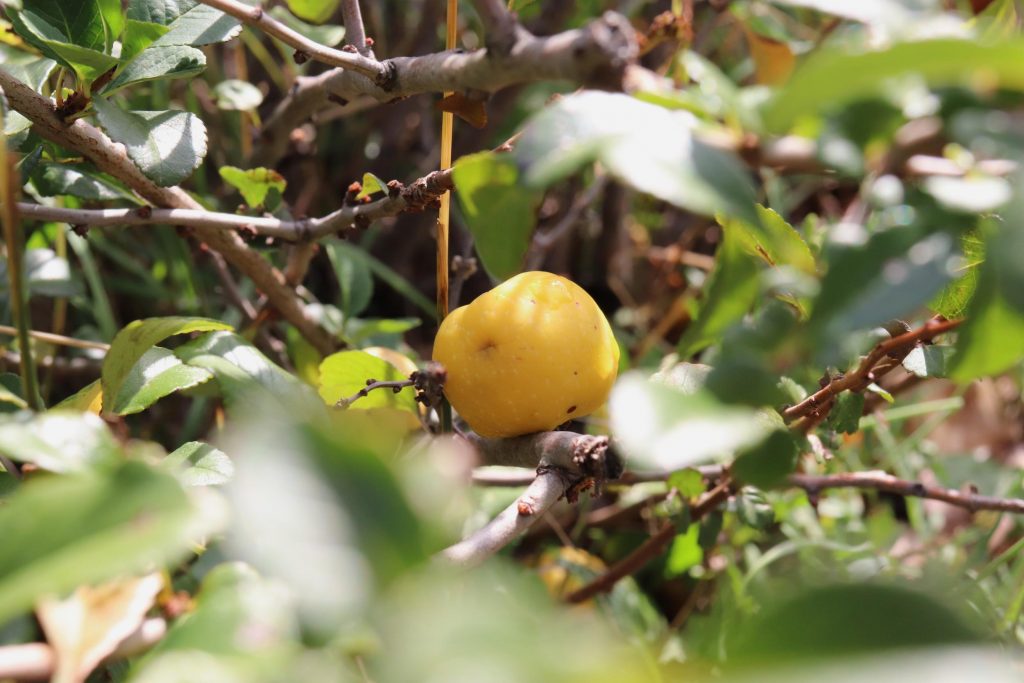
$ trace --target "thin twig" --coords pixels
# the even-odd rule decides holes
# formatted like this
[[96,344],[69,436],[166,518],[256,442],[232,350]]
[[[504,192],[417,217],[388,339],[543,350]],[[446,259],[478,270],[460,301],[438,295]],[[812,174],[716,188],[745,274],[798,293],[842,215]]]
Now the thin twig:
[[[678,532],[676,526],[672,521],[668,521],[639,547],[627,556],[610,567],[606,572],[580,588],[566,596],[566,602],[579,603],[612,589],[619,580],[636,572],[661,553]],[[698,502],[691,506],[689,517],[692,524],[715,509],[730,497],[732,482],[726,478],[714,488],[703,495]]]
[[294,48],[307,58],[354,72],[368,78],[376,85],[382,86],[390,80],[391,73],[385,64],[356,52],[349,52],[328,47],[307,38],[279,21],[259,7],[254,7],[235,0],[199,0],[204,4],[219,10],[234,17],[245,24],[253,26]]
[[922,498],[940,501],[974,512],[981,510],[988,510],[1024,514],[1024,499],[1014,498],[1002,498],[979,494],[972,491],[961,491],[926,485],[920,482],[903,480],[882,471],[869,471],[823,475],[794,474],[789,476],[788,483],[803,489],[812,495],[826,489],[835,488],[854,488],[875,490],[905,496]]
[[861,391],[876,379],[872,373],[877,364],[890,354],[907,353],[919,343],[926,342],[939,335],[954,329],[961,324],[963,320],[948,320],[936,318],[929,321],[919,328],[891,338],[877,344],[854,371],[830,381],[827,385],[802,401],[785,409],[782,413],[787,422],[809,415],[817,415],[840,393],[846,390]]
[[353,403],[360,398],[365,397],[373,390],[382,389],[391,389],[394,393],[398,393],[401,389],[413,386],[415,382],[411,379],[390,381],[379,381],[371,379],[367,381],[367,385],[351,396],[346,398],[343,397],[336,402],[335,407],[344,409],[349,407]]
[[[56,656],[52,647],[45,643],[27,643],[12,645],[0,646],[0,680],[46,680],[52,677],[56,669]],[[149,618],[142,622],[138,629],[122,641],[111,655],[107,657],[107,661],[121,659],[137,654],[152,647],[164,637],[167,631],[167,622],[162,618]]]
[[[28,335],[37,340],[53,344],[85,349],[92,349],[104,351],[108,351],[111,345],[101,342],[79,339],[63,335],[40,331],[29,330]],[[0,325],[0,334],[16,336],[18,332],[15,328],[8,326]]]

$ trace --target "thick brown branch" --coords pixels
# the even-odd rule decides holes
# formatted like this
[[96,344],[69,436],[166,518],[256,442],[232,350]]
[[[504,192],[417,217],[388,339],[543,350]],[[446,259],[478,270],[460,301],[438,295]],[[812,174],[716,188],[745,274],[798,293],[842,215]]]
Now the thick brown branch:
[[264,147],[258,163],[271,166],[285,153],[290,133],[333,99],[351,100],[364,95],[382,102],[423,93],[460,92],[493,92],[515,84],[542,81],[566,81],[589,87],[621,91],[628,66],[635,60],[637,52],[635,34],[627,19],[611,12],[585,26],[548,37],[536,37],[518,28],[515,40],[504,55],[485,48],[471,52],[449,51],[414,57],[398,57],[384,61],[393,76],[386,87],[381,87],[370,79],[348,70],[336,68],[315,76],[298,78],[292,92],[280,104],[268,120],[262,132]]
[[[128,156],[124,147],[115,143],[99,130],[81,119],[68,125],[58,116],[52,103],[0,68],[0,85],[12,108],[32,121],[34,131],[44,138],[82,154],[98,168],[118,179],[156,207],[201,210],[201,206],[179,187],[160,187],[141,172]],[[285,319],[292,324],[321,352],[329,354],[338,344],[306,311],[303,303],[286,283],[282,274],[243,242],[240,236],[232,232],[205,227],[195,227],[194,231],[197,237],[224,256],[233,265],[251,278]]]
[[926,342],[939,335],[954,329],[961,324],[962,320],[948,320],[936,318],[929,321],[919,328],[891,338],[877,344],[853,371],[831,381],[824,387],[802,401],[784,410],[782,414],[787,421],[819,413],[828,407],[834,397],[846,390],[858,392],[863,390],[875,380],[871,372],[888,355],[905,355],[919,343]]

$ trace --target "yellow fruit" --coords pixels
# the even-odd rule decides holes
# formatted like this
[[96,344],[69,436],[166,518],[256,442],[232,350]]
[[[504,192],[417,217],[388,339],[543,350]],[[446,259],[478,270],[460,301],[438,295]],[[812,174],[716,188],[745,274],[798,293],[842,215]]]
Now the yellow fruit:
[[433,358],[447,368],[445,393],[454,408],[478,434],[487,437],[506,437],[553,429],[566,421],[594,412],[605,402],[617,374],[619,351],[609,324],[596,303],[581,287],[564,278],[547,272],[526,272],[514,277],[453,312],[443,321],[435,340]]

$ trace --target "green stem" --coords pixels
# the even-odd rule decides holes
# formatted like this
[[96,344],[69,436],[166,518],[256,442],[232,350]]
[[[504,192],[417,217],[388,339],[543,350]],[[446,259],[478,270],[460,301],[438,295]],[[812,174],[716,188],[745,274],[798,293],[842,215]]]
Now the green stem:
[[[17,211],[18,191],[20,185],[17,172],[7,148],[7,140],[5,136],[0,147],[0,213],[7,253],[9,287],[12,315],[16,329],[20,355],[20,366],[24,397],[31,409],[38,412],[45,409],[41,399],[36,367],[33,361],[32,348],[29,332],[31,328],[27,291],[23,267],[23,236]],[[0,130],[4,125],[4,116],[0,111]]]

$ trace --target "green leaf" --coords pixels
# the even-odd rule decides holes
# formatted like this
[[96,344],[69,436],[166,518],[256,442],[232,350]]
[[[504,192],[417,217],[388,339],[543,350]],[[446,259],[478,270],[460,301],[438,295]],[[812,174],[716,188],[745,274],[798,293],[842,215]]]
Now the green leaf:
[[126,326],[115,336],[104,360],[102,371],[102,381],[104,400],[104,410],[109,411],[113,410],[112,404],[119,395],[130,374],[144,354],[156,345],[171,336],[200,331],[232,329],[230,325],[210,319],[191,317],[162,317],[134,321]]
[[716,255],[716,264],[706,286],[703,302],[695,318],[688,326],[678,345],[678,351],[681,357],[688,357],[706,347],[719,341],[725,331],[747,313],[758,298],[760,286],[759,269],[757,262],[743,247],[741,234],[730,222],[723,225],[723,239]]
[[32,182],[39,194],[46,197],[64,195],[69,195],[85,199],[96,200],[122,199],[125,194],[94,170],[63,163],[41,163],[32,175]]
[[127,86],[148,81],[190,77],[200,73],[206,68],[206,57],[200,50],[189,46],[151,46],[140,53],[122,69],[104,91],[105,96]]
[[756,445],[778,427],[766,414],[744,407],[723,405],[704,393],[689,395],[645,379],[637,373],[630,373],[621,378],[613,389],[610,401],[611,429],[632,465],[639,468],[676,470],[730,455],[734,451]]
[[835,404],[828,417],[828,425],[837,432],[851,434],[859,432],[859,424],[862,416],[865,403],[865,396],[861,393],[847,391],[838,395],[836,399]]
[[23,413],[0,415],[0,451],[15,461],[35,464],[42,469],[54,472],[70,472],[90,469],[101,463],[109,463],[117,457],[117,444],[104,422],[94,414],[65,411],[49,411],[41,414]]
[[299,18],[316,24],[320,24],[328,20],[333,15],[339,4],[339,0],[286,0],[289,9]]
[[71,2],[64,0],[22,0],[22,11],[8,10],[8,14],[15,28],[22,37],[37,47],[36,40],[39,34],[34,31],[22,32],[23,22],[28,14],[32,19],[37,19],[57,31],[61,41],[102,53],[108,51],[117,37],[107,27],[104,12],[110,10],[109,3],[101,0],[78,0]]
[[366,318],[358,318],[350,321],[346,326],[346,338],[354,345],[366,346],[370,345],[387,346],[396,344],[403,334],[421,325],[423,321],[418,318],[396,318],[388,319]]
[[220,177],[234,187],[241,193],[247,205],[253,208],[263,206],[268,193],[273,189],[282,194],[286,187],[286,180],[276,171],[262,167],[245,170],[232,166],[222,166],[219,170]]
[[737,518],[744,524],[754,529],[762,530],[768,528],[775,520],[775,513],[764,492],[754,486],[744,486],[735,498]]
[[201,163],[207,152],[206,130],[202,120],[192,113],[179,111],[126,111],[116,105],[101,99],[95,99],[93,103],[101,123],[108,134],[112,139],[125,145],[131,158],[146,175],[162,186],[175,185],[189,176]]
[[704,143],[694,135],[698,120],[688,112],[670,111],[625,95],[596,92],[584,92],[563,99],[532,118],[517,143],[514,154],[526,185],[539,189],[567,176],[592,161],[598,161],[615,177],[636,189],[691,211],[708,215],[722,213],[756,223],[759,219],[754,209],[756,197],[747,169],[734,155]]
[[128,19],[122,39],[122,51],[121,56],[122,62],[128,62],[152,44],[156,39],[165,34],[168,30],[167,26],[151,22]]
[[667,484],[670,489],[676,489],[681,497],[687,499],[691,499],[696,497],[705,491],[705,486],[703,476],[697,469],[689,468],[676,471],[670,474],[667,480]]
[[[992,267],[998,271],[1000,292],[1007,303],[1016,310],[1018,314],[1024,315],[1024,250],[1024,197],[1018,195],[1004,213],[1003,220],[996,225],[995,232],[989,238],[991,245],[990,257],[994,260]],[[1018,174],[1015,179],[1019,184],[1024,175]]]
[[323,409],[323,405],[308,386],[273,363],[255,347],[237,334],[224,331],[217,331],[202,336],[176,349],[175,354],[186,363],[212,372],[224,396],[229,415],[243,415],[264,404],[270,403],[279,406],[285,406],[315,414]]
[[[342,351],[326,357],[320,365],[319,394],[326,404],[333,406],[342,398],[349,398],[365,387],[370,379],[378,381],[395,381],[408,379],[402,372],[388,362],[362,351]],[[362,409],[388,407],[417,412],[414,390],[409,386],[396,393],[389,389],[381,389],[375,390],[351,404],[350,409]]]
[[992,262],[998,255],[991,252],[994,247],[990,243],[985,262],[981,265],[976,289],[968,308],[965,322],[959,331],[956,343],[956,352],[949,364],[949,376],[959,382],[966,382],[984,376],[995,375],[1010,368],[1024,357],[1024,315],[1013,308],[1003,295],[1001,287],[1004,277],[998,261]]
[[774,210],[758,205],[755,207],[761,221],[752,224],[741,221],[736,221],[740,238],[749,251],[758,255],[772,266],[788,266],[807,274],[814,275],[817,269],[815,260],[807,244],[799,233]]
[[343,39],[345,35],[345,30],[344,26],[326,24],[314,25],[303,22],[282,6],[274,6],[269,11],[270,15],[304,36],[315,42],[331,47],[337,46]]
[[937,599],[910,588],[878,583],[855,584],[812,587],[803,586],[802,590],[778,593],[751,618],[744,619],[740,627],[730,632],[726,645],[731,665],[766,665],[772,662],[802,660],[901,648],[919,647],[930,644],[950,646],[955,643],[978,642],[980,636],[954,611]]
[[497,155],[491,152],[483,152],[461,158],[453,168],[453,179],[467,225],[474,238],[476,251],[489,274],[496,279],[503,280],[520,273],[536,222],[536,211],[543,194],[522,184],[515,163],[506,155]]
[[690,569],[701,564],[704,558],[704,553],[699,543],[700,524],[690,524],[685,533],[676,535],[668,551],[666,566],[666,576],[670,578],[683,575]]
[[226,484],[234,475],[234,464],[224,452],[204,442],[193,441],[184,444],[165,457],[161,465],[174,471],[184,486],[210,486]]
[[102,388],[101,380],[94,380],[78,391],[59,402],[54,408],[56,410],[68,410],[82,412],[97,410],[100,403]]
[[358,257],[352,250],[340,249],[335,241],[326,245],[327,253],[338,281],[340,292],[340,299],[339,306],[344,316],[346,329],[349,325],[349,320],[363,311],[369,304],[372,297],[374,285],[372,273],[366,259]]
[[25,410],[29,409],[28,404],[22,396],[23,392],[21,385],[21,379],[19,375],[8,372],[0,373],[0,413],[11,413],[20,410]]
[[943,38],[896,44],[886,49],[858,54],[849,54],[826,50],[814,52],[794,73],[789,81],[770,101],[764,112],[763,120],[768,129],[775,132],[785,132],[801,117],[836,110],[854,100],[884,94],[897,77],[911,76],[923,79],[931,87],[969,85],[978,73],[985,73],[991,88],[1024,89],[1024,74],[1019,67],[1024,59],[1024,41],[1016,41],[994,44],[985,44],[974,41]]
[[31,607],[43,595],[62,594],[77,586],[151,568],[153,564],[183,558],[201,533],[212,532],[211,519],[201,520],[178,483],[173,478],[139,462],[125,462],[109,470],[52,477],[40,477],[25,483],[0,506],[0,535],[5,541],[5,552],[0,553],[0,624]]
[[401,275],[363,249],[347,242],[335,239],[331,239],[323,242],[330,249],[347,254],[353,258],[364,261],[374,275],[421,310],[426,315],[432,318],[435,314],[435,303],[423,295],[420,291]]
[[57,63],[52,59],[44,57],[0,43],[0,62],[6,72],[27,85],[35,91],[39,92]]
[[[155,670],[170,662],[179,661],[174,655],[189,653],[208,653],[217,657],[214,661],[229,663],[228,658],[247,658],[246,665],[267,665],[270,658],[280,659],[285,653],[281,649],[294,643],[297,626],[288,594],[280,585],[260,576],[249,566],[240,562],[217,564],[205,577],[187,618],[177,620],[149,653],[140,667],[138,680],[134,675],[131,680],[149,681]],[[243,680],[251,680],[260,678],[253,669]],[[220,677],[204,678],[199,680],[220,681]],[[248,637],[259,632],[260,638]]]
[[831,253],[829,269],[822,282],[820,295],[815,300],[810,323],[813,330],[824,340],[822,348],[833,354],[850,351],[846,347],[852,332],[868,329],[914,312],[929,301],[951,279],[954,262],[954,240],[947,232],[924,235],[914,225],[904,228],[894,228],[872,235],[865,245],[834,247]]
[[356,195],[356,199],[362,199],[370,196],[376,193],[387,191],[387,186],[385,182],[377,176],[368,172],[363,175],[361,186],[361,191]]
[[169,350],[159,347],[153,347],[146,351],[125,377],[109,411],[119,415],[126,415],[140,412],[170,394],[199,385],[213,378],[213,374],[203,369],[186,365]]
[[[61,30],[74,31],[76,26],[54,25],[47,18],[30,11],[12,12],[10,14],[11,21],[20,35],[28,42],[39,49],[45,55],[60,62],[73,69],[81,81],[88,83],[94,80],[107,71],[117,65],[118,60],[103,51],[102,41],[98,49],[94,49],[86,39],[76,42],[76,38]],[[79,16],[87,16],[89,8],[97,4],[94,0],[83,0],[84,10]]]
[[940,345],[927,345],[914,348],[903,360],[902,365],[907,371],[919,377],[947,377],[947,367],[954,351],[953,347]]
[[168,27],[168,31],[155,39],[153,46],[182,45],[199,46],[222,42],[235,37],[241,32],[241,26],[236,19],[213,8],[193,0],[129,0],[127,15],[129,20],[156,24]]
[[739,482],[762,488],[772,488],[784,482],[786,477],[796,469],[799,456],[799,449],[792,435],[787,430],[778,430],[773,432],[760,444],[744,451],[737,457],[732,466],[732,472]]
[[[24,264],[25,276],[30,292],[37,295],[53,297],[66,297],[78,294],[79,289],[72,277],[68,261],[60,257],[51,249],[28,249],[24,255]],[[8,289],[7,261],[5,257],[0,257],[0,294],[7,297]]]
[[235,79],[227,79],[217,84],[214,89],[218,107],[223,110],[254,111],[263,102],[263,93],[254,85],[246,81]]
[[976,288],[978,273],[978,266],[984,261],[985,245],[983,240],[975,230],[962,235],[960,239],[960,248],[963,258],[963,263],[954,270],[955,280],[949,283],[929,304],[929,308],[935,313],[950,319],[962,317]]

